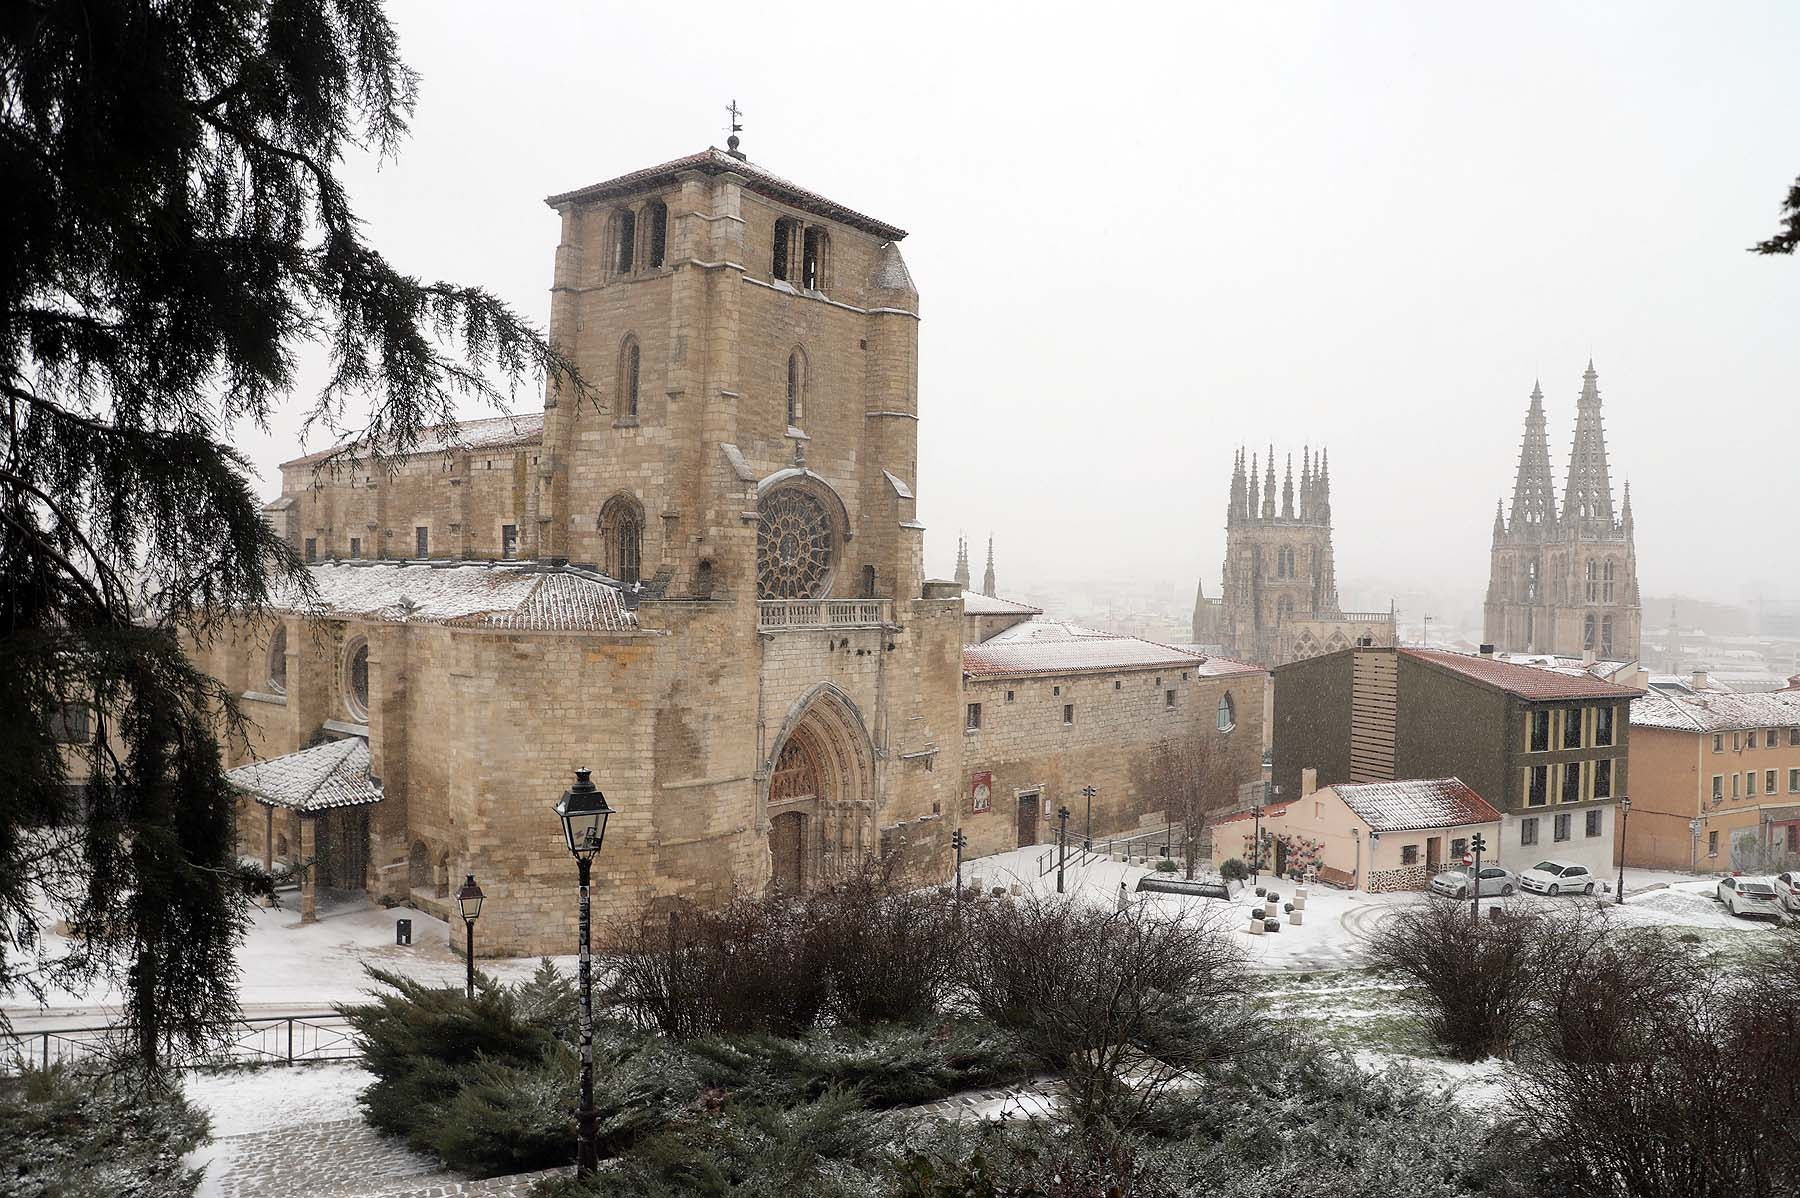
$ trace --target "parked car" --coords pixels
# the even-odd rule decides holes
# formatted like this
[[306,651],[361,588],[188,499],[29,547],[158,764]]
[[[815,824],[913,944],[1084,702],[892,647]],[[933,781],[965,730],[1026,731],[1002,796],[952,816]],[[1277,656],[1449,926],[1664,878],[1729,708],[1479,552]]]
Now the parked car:
[[[1484,897],[1494,895],[1511,896],[1518,887],[1519,876],[1504,867],[1484,865],[1480,870],[1479,893]],[[1435,876],[1430,883],[1430,889],[1436,893],[1459,899],[1470,898],[1470,870],[1465,867],[1442,872]]]
[[1597,888],[1596,881],[1586,866],[1562,861],[1544,860],[1519,875],[1519,885],[1526,891],[1554,896],[1564,893],[1593,894]]
[[1775,876],[1774,880],[1777,893],[1784,908],[1790,912],[1800,914],[1800,871],[1786,871]]
[[1778,895],[1775,882],[1770,879],[1749,877],[1725,877],[1718,883],[1718,897],[1732,916],[1760,915],[1780,919],[1783,915],[1783,905]]

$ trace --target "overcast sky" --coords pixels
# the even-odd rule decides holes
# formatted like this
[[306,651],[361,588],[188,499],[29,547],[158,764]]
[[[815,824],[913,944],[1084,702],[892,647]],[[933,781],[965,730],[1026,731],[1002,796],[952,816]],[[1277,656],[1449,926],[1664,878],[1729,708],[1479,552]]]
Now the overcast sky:
[[[488,286],[543,325],[558,227],[543,197],[724,142],[727,100],[745,109],[744,148],[757,164],[910,232],[902,247],[922,296],[919,503],[930,573],[948,575],[958,533],[997,536],[1003,584],[1074,578],[1218,579],[1233,447],[1330,447],[1339,581],[1446,588],[1480,602],[1495,498],[1510,493],[1528,393],[1542,377],[1560,494],[1582,371],[1591,353],[1600,376],[1616,488],[1631,478],[1643,589],[1728,599],[1800,594],[1800,260],[1751,256],[1744,247],[1776,231],[1780,199],[1800,167],[1795,81],[1800,64],[1800,5],[1256,5],[1081,6],[486,3],[390,2],[404,56],[424,77],[412,137],[394,164],[350,163],[354,198],[376,244],[411,272]],[[276,462],[296,453],[297,417],[243,440],[273,494]]]

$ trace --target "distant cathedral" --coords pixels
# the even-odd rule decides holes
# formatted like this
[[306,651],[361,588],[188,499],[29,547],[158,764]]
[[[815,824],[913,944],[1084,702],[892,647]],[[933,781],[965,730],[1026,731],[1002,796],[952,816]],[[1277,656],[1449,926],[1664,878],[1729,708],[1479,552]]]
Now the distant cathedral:
[[1328,456],[1304,450],[1297,489],[1290,453],[1277,506],[1275,455],[1271,446],[1265,467],[1240,449],[1235,457],[1227,515],[1227,542],[1221,598],[1209,601],[1202,587],[1196,596],[1193,633],[1196,643],[1219,645],[1225,656],[1270,666],[1351,647],[1359,642],[1380,645],[1395,644],[1393,613],[1344,613],[1339,606],[1331,532],[1331,500]]
[[1498,503],[1493,530],[1490,582],[1485,603],[1485,640],[1503,650],[1577,655],[1589,650],[1601,657],[1636,660],[1640,652],[1641,612],[1636,570],[1633,519],[1628,481],[1617,513],[1614,509],[1596,372],[1590,359],[1584,377],[1564,492],[1559,513],[1552,476],[1541,387],[1533,385],[1509,518]]
[[[971,578],[966,539],[958,536],[958,557],[953,576],[956,583],[966,592],[971,591]],[[996,586],[993,537],[989,535],[988,554],[981,594],[989,598],[997,597]]]

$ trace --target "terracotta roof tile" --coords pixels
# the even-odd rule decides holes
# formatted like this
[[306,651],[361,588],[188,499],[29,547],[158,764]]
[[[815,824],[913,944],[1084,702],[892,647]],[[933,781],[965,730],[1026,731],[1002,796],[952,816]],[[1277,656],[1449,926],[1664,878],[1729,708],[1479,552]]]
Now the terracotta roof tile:
[[1501,814],[1459,778],[1420,779],[1358,784],[1338,784],[1331,788],[1372,831],[1382,832],[1457,826],[1500,821]]
[[1634,700],[1631,706],[1630,720],[1633,727],[1648,727],[1700,733],[1754,729],[1800,727],[1800,691],[1745,693],[1703,691],[1684,695],[1661,692],[1644,695]]
[[1601,680],[1584,671],[1571,672],[1535,665],[1522,664],[1441,650],[1402,647],[1398,652],[1419,661],[1437,666],[1528,700],[1619,697],[1635,698],[1644,692]]

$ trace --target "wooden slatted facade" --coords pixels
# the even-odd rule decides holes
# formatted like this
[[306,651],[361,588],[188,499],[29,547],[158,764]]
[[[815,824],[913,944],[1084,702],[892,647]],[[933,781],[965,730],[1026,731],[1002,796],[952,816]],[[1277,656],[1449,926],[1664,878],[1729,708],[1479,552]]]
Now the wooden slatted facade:
[[1395,734],[1397,705],[1397,679],[1396,658],[1393,652],[1356,652],[1353,657],[1351,747],[1351,783],[1387,781],[1395,778]]

